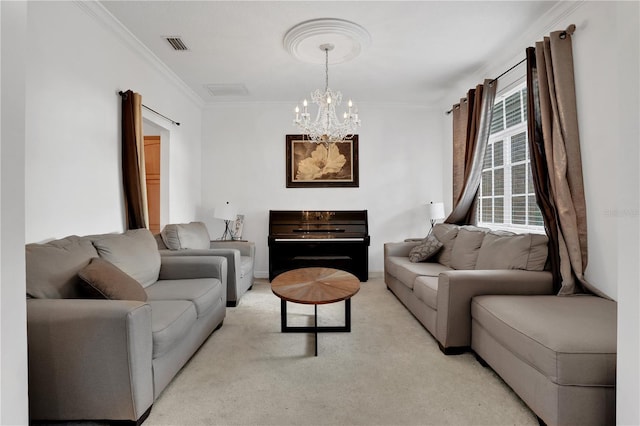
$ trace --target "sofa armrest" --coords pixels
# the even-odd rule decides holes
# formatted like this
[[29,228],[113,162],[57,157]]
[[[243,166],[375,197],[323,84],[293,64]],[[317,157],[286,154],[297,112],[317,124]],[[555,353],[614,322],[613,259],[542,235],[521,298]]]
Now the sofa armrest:
[[419,244],[422,239],[418,241],[391,242],[384,244],[384,257],[393,256],[408,257],[410,250],[414,247]]
[[240,251],[241,256],[247,256],[253,259],[255,258],[255,243],[248,241],[221,240],[212,240],[210,244],[211,249],[234,249]]
[[29,410],[31,420],[105,419],[112,420],[138,420],[153,403],[151,306],[142,302],[89,299],[27,299],[27,322],[29,377]]
[[161,264],[159,280],[168,279],[218,278],[226,287],[228,272],[227,265],[228,265],[226,257],[215,255],[196,255],[192,254],[176,255],[165,255],[161,250]]
[[545,271],[502,270],[453,270],[440,273],[438,281],[437,304],[436,337],[443,348],[471,346],[471,299],[478,295],[548,295],[553,294],[553,284],[552,273]]
[[200,256],[212,256],[226,258],[227,276],[229,286],[235,286],[240,274],[241,252],[236,249],[218,248],[220,249],[200,249],[164,250],[160,250],[161,258],[164,262],[165,257],[172,257],[177,256],[182,257],[187,256],[191,256],[195,257]]

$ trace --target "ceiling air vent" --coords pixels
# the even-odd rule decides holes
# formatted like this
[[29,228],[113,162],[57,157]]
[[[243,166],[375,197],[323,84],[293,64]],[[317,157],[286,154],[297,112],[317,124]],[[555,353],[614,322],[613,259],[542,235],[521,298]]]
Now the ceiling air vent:
[[211,96],[215,97],[226,96],[246,96],[249,94],[248,90],[244,84],[209,84],[204,86],[207,89]]
[[182,40],[181,41],[180,37],[174,36],[168,36],[170,37],[165,37],[165,38],[173,48],[174,50],[179,51],[185,51],[189,50]]

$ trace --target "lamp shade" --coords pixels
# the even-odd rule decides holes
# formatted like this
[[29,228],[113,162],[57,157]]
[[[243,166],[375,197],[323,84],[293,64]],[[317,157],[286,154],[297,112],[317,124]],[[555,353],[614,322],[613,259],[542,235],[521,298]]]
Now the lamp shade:
[[226,203],[216,207],[214,211],[214,217],[218,219],[227,220],[235,220],[237,215],[237,211],[235,207],[227,201]]
[[444,204],[443,202],[432,202],[428,204],[428,206],[430,219],[433,220],[444,219],[445,217]]

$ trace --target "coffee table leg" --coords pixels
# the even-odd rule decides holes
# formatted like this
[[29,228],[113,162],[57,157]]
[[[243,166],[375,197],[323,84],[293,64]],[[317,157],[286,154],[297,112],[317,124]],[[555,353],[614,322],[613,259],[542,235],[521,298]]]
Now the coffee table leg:
[[351,332],[351,299],[349,298],[344,300],[345,304],[345,326],[318,326],[317,311],[317,304],[314,304],[314,326],[289,326],[287,323],[287,301],[281,298],[281,332],[286,333],[296,332],[307,333],[314,333],[315,340],[314,344],[315,348],[315,356],[318,356],[318,332]]
[[286,301],[283,299],[281,299],[281,332],[285,332],[287,328],[287,316]]
[[317,305],[314,305],[314,325],[315,345],[315,356],[318,356],[318,333],[317,314]]
[[349,298],[345,300],[345,331],[347,332],[351,332],[351,298]]

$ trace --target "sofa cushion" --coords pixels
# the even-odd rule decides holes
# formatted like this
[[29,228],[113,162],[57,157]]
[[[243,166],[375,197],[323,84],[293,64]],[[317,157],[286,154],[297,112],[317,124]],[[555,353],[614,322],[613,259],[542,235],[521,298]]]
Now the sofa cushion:
[[197,279],[171,280],[160,280],[145,289],[149,299],[154,301],[163,300],[184,300],[191,301],[195,305],[198,318],[205,316],[211,309],[221,303],[224,294],[221,283],[218,279],[208,278],[201,278]]
[[157,281],[159,274],[161,261],[160,256],[155,239],[148,229],[137,229],[130,230],[122,234],[105,234],[91,237],[93,244],[97,250],[101,258],[110,262],[140,283],[143,287],[147,287]]
[[178,345],[183,338],[187,335],[195,323],[197,318],[196,308],[192,302],[180,300],[164,301],[150,301],[146,302],[152,307],[152,322],[153,358],[158,358],[165,354]]
[[414,263],[426,261],[436,254],[444,245],[434,236],[430,234],[423,240],[417,245],[413,247],[410,251],[409,256],[409,260]]
[[534,271],[543,271],[547,257],[547,250],[548,239],[546,235],[538,234],[518,234],[492,231],[487,234],[484,239],[480,248],[476,264],[476,269],[518,269]]
[[210,237],[206,225],[202,222],[191,222],[187,224],[169,224],[165,226],[161,233],[161,237],[165,244],[170,250],[193,249],[210,249]]
[[437,311],[437,301],[438,281],[438,277],[428,276],[420,276],[415,279],[413,287],[413,291],[415,296],[424,303],[433,309]]
[[459,230],[452,249],[451,258],[451,267],[458,270],[470,270],[475,269],[477,259],[482,242],[488,230],[471,226],[462,226]]
[[25,248],[26,254],[26,285],[27,295],[34,298],[82,298],[82,283],[77,273],[88,264],[91,259],[97,257],[98,253],[92,245],[90,240],[76,236],[70,236],[65,238],[49,242],[45,244],[27,244]]
[[437,277],[442,272],[451,270],[452,269],[439,263],[424,262],[418,263],[411,263],[408,257],[400,256],[388,256],[385,263],[387,272],[396,278],[409,288],[413,288],[416,277],[421,276],[428,276]]
[[567,296],[528,296],[478,296],[472,299],[471,313],[473,320],[505,348],[555,383],[560,385],[579,386],[616,386],[616,326],[617,306],[615,302],[591,295]]
[[451,259],[453,246],[458,233],[459,227],[458,225],[445,223],[438,223],[433,228],[433,234],[443,245],[442,249],[438,253],[436,258],[437,262],[448,267],[451,267]]
[[114,300],[129,300],[146,302],[147,295],[141,285],[134,279],[109,262],[99,258],[93,258],[89,264],[77,273],[83,282],[84,286],[91,295],[97,295],[102,298]]

